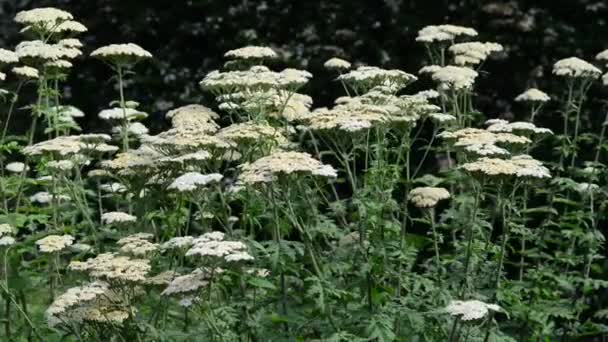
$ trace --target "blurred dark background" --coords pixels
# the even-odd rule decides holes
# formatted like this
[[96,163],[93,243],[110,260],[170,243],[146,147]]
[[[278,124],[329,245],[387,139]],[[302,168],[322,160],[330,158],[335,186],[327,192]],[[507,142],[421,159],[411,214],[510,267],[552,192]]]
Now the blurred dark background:
[[[307,69],[315,75],[314,81],[301,91],[314,97],[316,106],[329,105],[333,98],[342,94],[340,85],[332,81],[335,76],[323,69],[322,64],[328,58],[338,56],[355,63],[397,68],[414,73],[421,67],[426,56],[424,48],[414,40],[418,30],[426,25],[448,23],[475,27],[480,33],[479,41],[497,41],[505,46],[505,53],[486,62],[482,69],[488,72],[478,79],[476,106],[489,117],[519,118],[527,114],[526,110],[513,102],[513,97],[530,86],[537,86],[555,97],[563,90],[563,82],[551,75],[551,65],[560,58],[576,56],[592,61],[595,54],[608,47],[608,33],[607,26],[608,2],[595,0],[547,0],[527,1],[351,0],[329,1],[273,0],[260,1],[242,0],[54,0],[0,0],[0,47],[11,49],[23,38],[17,31],[21,28],[11,20],[19,10],[45,6],[52,6],[68,10],[90,30],[79,38],[85,43],[85,55],[97,47],[111,43],[134,42],[152,52],[156,60],[136,66],[137,74],[127,92],[129,99],[138,100],[151,115],[146,123],[155,131],[165,124],[162,116],[168,108],[195,102],[213,106],[212,98],[200,90],[198,83],[206,73],[222,66],[222,54],[227,50],[251,44],[271,46],[283,54],[285,60],[276,67],[288,66]],[[85,129],[100,129],[103,124],[96,118],[97,112],[117,97],[109,69],[98,61],[87,58],[79,58],[65,87],[65,103],[74,105],[87,112],[87,118],[78,120]],[[557,126],[560,121],[555,112],[558,102],[547,107],[542,121],[549,127]],[[589,107],[592,112],[601,110],[602,87],[598,81],[591,92],[592,102]],[[433,86],[424,79],[414,86],[421,89]],[[603,119],[603,115],[592,113],[591,118]]]

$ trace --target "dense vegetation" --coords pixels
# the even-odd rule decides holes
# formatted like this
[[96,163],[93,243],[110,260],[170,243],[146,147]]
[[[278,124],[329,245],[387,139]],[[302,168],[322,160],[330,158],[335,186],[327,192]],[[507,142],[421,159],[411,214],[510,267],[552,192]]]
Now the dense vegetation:
[[[95,37],[97,25],[82,25],[77,15],[47,7],[17,12],[11,24],[23,40],[0,49],[3,106],[0,145],[0,290],[3,298],[1,340],[82,341],[310,341],[538,341],[598,339],[608,334],[603,225],[606,219],[606,114],[600,114],[601,88],[608,80],[602,71],[608,63],[608,51],[595,50],[593,64],[578,57],[573,46],[563,58],[550,58],[545,81],[549,90],[503,83],[484,68],[518,58],[518,47],[469,27],[453,25],[419,26],[405,46],[418,46],[420,58],[401,69],[354,65],[346,59],[347,50],[318,45],[315,30],[304,31],[303,45],[274,48],[257,44],[230,50],[236,40],[257,41],[255,29],[236,35],[217,31],[227,51],[202,62],[197,83],[188,67],[179,72],[180,60],[192,58],[186,50],[171,51],[169,63],[152,50],[154,35],[128,43],[87,47],[77,36]],[[516,3],[495,4],[482,10],[518,19],[502,23],[535,32]],[[385,55],[383,64],[391,64],[379,41],[358,41],[355,32],[336,32],[348,38],[361,56]],[[484,110],[516,109],[516,117],[492,118]],[[185,25],[172,35],[190,41],[198,28]],[[211,15],[200,30],[207,32],[223,21]],[[514,63],[514,74],[528,75],[533,65]],[[301,68],[309,56],[327,57],[310,63],[315,75]],[[88,111],[96,104],[95,117],[76,108],[83,104]],[[403,2],[385,2],[393,13]],[[602,6],[587,3],[587,11],[602,11]],[[257,4],[258,13],[278,10]],[[80,74],[80,63],[94,68]],[[137,18],[156,18],[153,11]],[[269,32],[290,25],[271,26]],[[538,124],[551,121],[550,129]]]

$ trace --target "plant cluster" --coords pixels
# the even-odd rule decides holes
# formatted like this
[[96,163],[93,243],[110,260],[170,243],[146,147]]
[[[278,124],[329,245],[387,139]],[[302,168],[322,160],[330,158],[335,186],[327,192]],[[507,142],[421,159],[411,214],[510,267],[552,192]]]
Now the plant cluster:
[[[13,51],[0,49],[0,66],[11,65],[16,87],[1,91],[10,108],[4,116],[0,141],[0,289],[3,301],[3,340],[143,341],[488,341],[569,340],[608,333],[607,312],[599,303],[608,283],[602,264],[604,238],[601,228],[606,212],[605,122],[600,132],[585,131],[588,116],[584,106],[588,90],[602,74],[601,69],[574,56],[555,62],[553,73],[564,81],[565,96],[552,98],[540,90],[530,88],[514,99],[526,108],[525,121],[487,120],[475,107],[475,80],[485,76],[482,62],[505,49],[498,43],[476,41],[476,29],[452,25],[428,26],[419,31],[417,41],[429,51],[426,65],[415,75],[396,69],[353,65],[337,56],[324,63],[346,92],[331,107],[317,108],[303,90],[313,75],[304,70],[271,68],[281,55],[267,46],[249,46],[226,52],[223,68],[209,73],[199,82],[202,90],[215,96],[220,113],[199,104],[188,104],[165,113],[172,127],[154,135],[142,122],[148,115],[137,101],[127,97],[136,65],[154,57],[137,44],[114,44],[98,48],[89,55],[107,64],[116,83],[117,99],[97,115],[113,127],[107,132],[82,133],[77,121],[85,113],[63,102],[62,86],[84,46],[75,36],[88,30],[68,12],[50,7],[19,12],[15,19],[29,39],[18,44]],[[563,130],[557,133],[537,125],[546,102],[560,99]],[[10,129],[14,112],[31,116],[31,128],[22,134]],[[420,77],[430,79],[437,87],[412,94],[407,88]],[[36,87],[36,102],[27,105],[19,97],[23,87]],[[601,52],[596,60],[606,64],[608,52]]]

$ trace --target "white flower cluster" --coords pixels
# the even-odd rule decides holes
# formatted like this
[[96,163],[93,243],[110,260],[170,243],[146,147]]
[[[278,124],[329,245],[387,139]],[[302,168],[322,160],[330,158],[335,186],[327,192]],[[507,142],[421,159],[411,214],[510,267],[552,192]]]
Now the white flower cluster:
[[452,42],[458,37],[464,36],[465,37],[474,37],[478,35],[477,31],[472,28],[454,25],[447,24],[445,25],[435,25],[427,26],[420,30],[416,39],[417,42],[427,43],[431,43]]
[[524,102],[541,103],[548,102],[550,99],[549,95],[548,95],[544,92],[538,89],[534,88],[531,88],[518,95],[515,99],[515,101],[520,102]]
[[510,159],[504,159],[483,157],[475,161],[463,164],[461,168],[474,174],[478,174],[493,177],[507,177],[514,176],[520,178],[538,178],[536,179],[550,178],[551,174],[547,168],[543,166],[541,162],[527,155],[518,155],[520,156],[515,156]]
[[285,69],[280,72],[274,72],[264,66],[254,66],[247,70],[228,71],[224,72],[217,71],[213,71],[206,75],[199,84],[205,89],[218,94],[233,93],[240,91],[248,90],[276,88],[277,89],[296,89],[308,83],[312,76],[309,72],[295,69]]
[[55,61],[65,59],[72,59],[81,55],[82,53],[79,49],[67,47],[59,44],[51,44],[38,40],[33,40],[31,41],[23,41],[16,46],[15,51],[19,59],[30,59],[46,61]]
[[350,69],[351,65],[351,63],[345,60],[339,58],[333,57],[335,58],[331,58],[324,63],[324,67],[327,69],[332,70],[346,70]]
[[190,236],[185,236],[181,237],[174,237],[162,244],[161,243],[160,249],[164,251],[166,250],[179,249],[183,250],[190,247],[193,243],[194,241],[194,237]]
[[15,52],[8,50],[0,48],[0,64],[9,64],[16,63],[20,60],[18,56]]
[[38,247],[41,252],[46,253],[51,253],[60,251],[73,244],[74,237],[66,234],[67,235],[49,235],[43,238],[36,241],[35,243]]
[[249,261],[255,259],[247,251],[247,246],[243,243],[239,241],[228,241],[224,240],[224,234],[217,232],[203,234],[199,237],[194,239],[192,243],[192,247],[186,252],[185,256],[195,256],[220,258],[228,262]]
[[143,59],[149,59],[153,57],[152,54],[138,45],[133,43],[129,43],[125,44],[112,44],[98,48],[91,53],[91,57],[98,58],[113,63],[122,64],[120,65],[134,63]]
[[[212,270],[199,268],[189,274],[177,277],[171,281],[161,294],[166,296],[175,295],[181,295],[188,294],[199,291],[199,290],[207,285],[211,277]],[[215,270],[216,273],[221,273],[221,270]]]
[[268,156],[263,157],[251,163],[241,165],[241,174],[238,178],[239,182],[246,184],[253,184],[273,182],[279,175],[286,175],[299,174],[316,176],[330,178],[337,178],[337,172],[332,166],[323,164],[306,153],[289,151],[291,152],[275,152]]
[[249,144],[253,142],[266,141],[272,141],[279,145],[286,145],[288,142],[287,138],[282,134],[283,130],[274,127],[267,124],[256,123],[252,121],[233,124],[222,129],[218,132],[216,136],[224,140],[232,142],[236,144]]
[[116,223],[120,223],[118,224],[124,223],[135,222],[138,218],[134,216],[123,212],[113,211],[111,212],[102,213],[101,218],[102,223],[109,225]]
[[54,197],[58,202],[65,201],[69,201],[70,197],[66,195],[61,195],[61,194],[53,196],[53,195],[48,192],[44,191],[40,192],[38,192],[33,195],[29,197],[30,202],[43,204],[47,204],[52,202]]
[[12,70],[13,73],[19,77],[26,79],[38,79],[39,77],[39,71],[36,69],[32,67],[27,66],[24,66],[20,67],[14,67]]
[[27,165],[21,162],[13,162],[6,164],[5,169],[10,172],[15,173],[21,173],[28,170],[29,168]]
[[449,47],[449,51],[454,54],[454,64],[461,66],[467,66],[476,65],[484,61],[493,53],[499,52],[503,51],[503,46],[497,43],[485,42],[467,42],[463,43],[458,43]]
[[119,251],[125,254],[137,256],[145,256],[158,250],[159,249],[159,245],[155,243],[151,243],[149,240],[153,238],[153,235],[148,233],[136,233],[125,237],[118,240],[116,244],[120,246]]
[[143,282],[151,268],[149,260],[143,259],[131,259],[126,256],[121,256],[111,253],[104,253],[98,255],[83,262],[77,261],[73,261],[69,264],[68,268],[75,271],[81,271],[89,273],[91,277],[103,279],[107,281],[115,281],[120,282],[124,281],[133,282]]
[[448,190],[444,188],[438,187],[417,187],[410,191],[409,196],[410,196],[410,200],[416,207],[423,208],[428,208],[435,207],[439,201],[450,198],[450,194]]
[[110,136],[106,134],[82,134],[84,135],[62,136],[34,144],[23,149],[23,153],[28,156],[36,156],[46,154],[56,154],[63,156],[81,153],[112,153],[117,151],[118,147],[106,144],[105,142],[111,140]]
[[277,53],[269,47],[259,46],[248,46],[236,49],[227,51],[224,55],[224,57],[232,59],[241,59],[245,60],[252,59],[274,59],[278,58]]
[[45,25],[52,24],[57,24],[69,20],[73,19],[73,17],[70,13],[56,8],[48,7],[44,7],[42,8],[37,8],[29,10],[22,11],[17,13],[14,19],[17,23],[28,25],[37,25],[41,24]]
[[14,237],[13,236],[16,232],[14,227],[9,224],[5,223],[1,224],[0,225],[0,247],[13,245],[16,241]]
[[494,123],[487,127],[487,130],[491,132],[516,132],[526,134],[526,133],[541,134],[554,134],[551,130],[547,128],[538,127],[531,122],[518,121],[507,123],[508,122],[500,123]]
[[467,89],[471,89],[473,86],[478,74],[475,70],[469,68],[449,65],[449,66],[436,68],[434,72],[432,72],[431,78],[438,83],[442,89],[460,90]]
[[451,315],[459,318],[464,321],[477,320],[483,318],[488,315],[489,311],[494,311],[498,312],[503,311],[501,307],[495,304],[488,304],[484,302],[477,300],[469,300],[465,301],[457,300],[452,300],[449,304],[444,310],[446,312]]
[[[508,133],[499,132],[497,133],[486,130],[474,128],[465,128],[453,132],[445,131],[437,136],[451,141],[455,147],[464,149],[464,151],[472,153],[479,156],[486,156],[509,155],[509,151],[503,148],[496,146],[497,144],[512,145],[525,145],[531,143],[530,139],[526,137]],[[503,120],[499,121],[491,121],[492,124],[500,125],[508,123]]]
[[47,309],[45,312],[45,317],[49,326],[53,327],[65,323],[82,321],[83,317],[82,313],[78,309],[90,303],[108,292],[108,284],[100,281],[96,281],[89,284],[68,289],[66,292],[58,296]]
[[554,64],[553,69],[553,74],[560,76],[576,78],[597,78],[602,74],[601,70],[589,63],[583,60],[576,57],[570,57],[558,61]]
[[126,108],[114,107],[116,108],[105,109],[99,112],[98,117],[103,120],[129,120],[127,121],[136,120],[142,120],[147,118],[148,114],[139,110],[131,108]]
[[355,89],[360,90],[364,92],[377,86],[384,86],[390,88],[394,93],[404,88],[408,85],[417,80],[417,77],[413,75],[400,70],[394,69],[388,70],[372,66],[361,66],[361,67],[339,76],[337,79],[343,81]]
[[218,173],[206,174],[204,175],[198,172],[188,172],[178,177],[169,185],[167,189],[171,190],[175,190],[179,192],[191,192],[206,186],[206,185],[219,182],[224,176]]

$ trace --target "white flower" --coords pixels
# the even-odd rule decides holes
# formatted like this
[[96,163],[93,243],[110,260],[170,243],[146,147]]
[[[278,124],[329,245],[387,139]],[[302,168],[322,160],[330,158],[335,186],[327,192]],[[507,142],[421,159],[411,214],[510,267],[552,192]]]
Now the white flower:
[[577,183],[576,188],[577,191],[582,194],[586,195],[594,192],[598,190],[599,190],[599,186],[597,184],[582,182],[581,183]]
[[40,251],[44,253],[50,253],[60,251],[73,244],[74,237],[66,234],[67,235],[49,235],[44,238],[38,240],[34,243],[38,246]]
[[268,156],[259,159],[250,164],[245,164],[241,166],[242,173],[239,177],[239,181],[246,184],[268,183],[274,181],[278,175],[303,174],[331,178],[337,178],[337,171],[329,165],[323,164],[306,153],[296,152],[275,152]]
[[268,47],[258,46],[248,46],[228,51],[223,56],[227,58],[238,59],[274,59],[278,57],[275,51]]
[[123,212],[113,211],[115,212],[107,212],[102,214],[101,219],[102,223],[104,223],[108,225],[115,223],[121,223],[134,222],[138,219],[134,216]]
[[8,50],[0,48],[0,63],[9,64],[13,63],[17,63],[19,60],[18,56],[15,52]]
[[464,301],[456,300],[452,300],[449,304],[444,310],[446,312],[451,315],[459,318],[464,321],[468,321],[480,319],[488,315],[489,311],[502,311],[501,307],[495,304],[488,304],[478,300],[470,300]]
[[0,246],[10,246],[14,244],[15,244],[16,241],[14,237],[10,236],[4,236],[0,238]]
[[110,193],[123,193],[127,191],[127,187],[122,184],[115,182],[113,183],[105,184],[101,184],[99,187],[102,191]]
[[440,68],[436,71],[431,76],[434,81],[439,82],[441,86],[456,90],[467,89],[472,88],[476,78],[479,74],[474,70],[469,68],[456,66],[448,66]]
[[37,69],[27,66],[24,66],[20,67],[14,67],[12,70],[13,73],[18,76],[21,77],[28,79],[38,79],[39,77],[39,72]]
[[54,196],[58,201],[63,201],[68,200],[71,198],[69,196],[63,195],[52,196],[50,193],[46,192],[38,192],[28,198],[30,201],[36,203],[45,204],[50,203],[53,199]]
[[199,188],[214,182],[219,182],[223,177],[221,174],[215,173],[204,175],[197,172],[189,172],[180,176],[173,181],[167,188],[176,190],[180,192],[193,191]]
[[0,236],[11,235],[15,234],[15,228],[9,224],[3,223],[4,224],[0,224]]
[[75,48],[71,48],[57,44],[49,44],[39,40],[34,40],[32,41],[23,41],[16,46],[15,51],[20,59],[31,58],[38,60],[51,61],[62,59],[72,59],[82,55],[81,51]]
[[20,173],[29,169],[24,163],[20,162],[12,162],[7,164],[6,163],[5,169],[10,172],[16,173]]
[[66,47],[75,48],[79,48],[83,47],[83,44],[78,39],[74,38],[67,38],[65,39],[61,39],[58,43],[58,44]]
[[138,120],[145,119],[148,115],[147,113],[139,111],[135,109],[129,108],[124,108],[115,107],[117,108],[106,109],[99,112],[98,117],[104,120],[124,120],[122,119],[131,120]]
[[114,63],[122,64],[127,63],[127,64],[136,62],[142,59],[148,59],[153,57],[151,53],[147,51],[138,45],[131,43],[125,44],[113,44],[96,49],[91,53],[91,57],[107,60]]
[[601,70],[589,63],[583,60],[576,57],[570,57],[558,61],[554,64],[553,68],[553,72],[555,75],[568,77],[581,78],[597,78],[602,74]]
[[448,114],[440,113],[431,113],[433,114],[429,114],[429,116],[431,120],[439,123],[452,122],[456,120],[456,117],[452,115]]
[[68,171],[73,169],[75,165],[73,161],[67,160],[55,160],[47,162],[47,166],[50,170],[58,172],[62,172]]
[[183,237],[174,237],[164,243],[160,246],[161,250],[176,249],[183,249],[188,248],[193,245],[194,239],[192,236],[185,236]]
[[530,88],[516,97],[514,101],[521,102],[536,102],[541,103],[549,101],[550,99],[549,95],[538,89],[534,88]]
[[345,70],[350,69],[351,65],[349,62],[339,58],[334,57],[328,60],[324,63],[324,67],[331,70]]
[[56,8],[48,7],[39,8],[28,10],[18,12],[14,19],[18,23],[29,25],[39,24],[43,24],[59,22],[73,19],[73,17],[70,13]]
[[417,42],[427,43],[442,42],[448,42],[453,41],[456,37],[463,36],[473,37],[478,35],[477,31],[471,28],[446,24],[448,25],[435,25],[427,26],[420,30],[416,39]]
[[426,208],[435,207],[439,201],[450,198],[450,194],[447,189],[439,187],[417,187],[410,191],[409,195],[410,197],[410,201],[416,206],[422,208]]
[[467,42],[465,43],[460,43],[450,46],[449,51],[455,55],[455,64],[463,66],[470,65],[476,65],[486,60],[488,56],[493,53],[503,51],[503,46],[497,43]]

